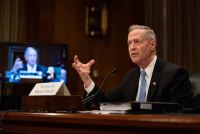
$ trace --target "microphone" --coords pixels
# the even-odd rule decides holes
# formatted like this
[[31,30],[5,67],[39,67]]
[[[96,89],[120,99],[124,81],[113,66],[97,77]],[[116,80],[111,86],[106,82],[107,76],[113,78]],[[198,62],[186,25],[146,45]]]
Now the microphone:
[[105,82],[111,75],[112,74],[117,72],[117,69],[115,68],[113,68],[111,72],[107,73],[107,74],[104,78],[100,86],[100,90],[102,88]]
[[[107,74],[104,78],[102,82],[101,83],[100,87],[98,88],[101,89],[102,88],[105,82],[111,75],[112,74],[117,72],[117,69],[115,68],[113,68],[112,71],[111,71],[108,73]],[[82,102],[84,104],[92,100],[93,98],[94,100],[94,97],[98,94],[100,90],[99,89],[96,93],[84,99]]]

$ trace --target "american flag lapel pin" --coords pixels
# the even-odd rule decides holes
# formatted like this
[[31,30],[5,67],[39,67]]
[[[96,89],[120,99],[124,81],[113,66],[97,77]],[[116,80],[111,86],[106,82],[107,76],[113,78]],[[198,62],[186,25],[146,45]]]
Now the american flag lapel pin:
[[154,87],[156,84],[155,80],[153,83]]

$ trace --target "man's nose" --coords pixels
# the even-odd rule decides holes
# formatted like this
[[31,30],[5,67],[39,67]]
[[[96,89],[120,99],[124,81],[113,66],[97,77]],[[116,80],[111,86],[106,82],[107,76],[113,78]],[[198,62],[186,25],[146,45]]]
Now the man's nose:
[[129,44],[129,48],[132,49],[136,49],[136,45],[134,43],[130,43],[132,44]]

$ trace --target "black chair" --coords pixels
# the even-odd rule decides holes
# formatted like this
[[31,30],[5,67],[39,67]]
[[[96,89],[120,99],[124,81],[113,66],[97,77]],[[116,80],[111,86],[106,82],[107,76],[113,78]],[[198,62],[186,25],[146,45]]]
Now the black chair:
[[199,109],[200,109],[200,72],[196,72],[190,75],[190,80],[192,85],[193,97],[193,104],[194,108]]

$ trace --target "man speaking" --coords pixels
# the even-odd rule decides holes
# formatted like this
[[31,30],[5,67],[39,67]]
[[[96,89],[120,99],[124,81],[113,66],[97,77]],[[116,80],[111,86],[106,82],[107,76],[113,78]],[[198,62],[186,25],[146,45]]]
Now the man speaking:
[[34,73],[38,72],[38,71],[42,73],[42,76],[46,76],[47,69],[46,67],[41,65],[37,63],[38,57],[38,55],[36,49],[32,47],[27,47],[25,50],[24,54],[24,58],[26,62],[25,65],[20,58],[18,58],[16,59],[14,64],[11,70],[12,73],[15,74],[13,79],[16,81],[17,81],[21,78],[17,78],[19,77],[19,72],[22,71],[27,71],[29,73]]
[[191,102],[192,98],[191,84],[189,80],[188,73],[183,69],[173,64],[158,58],[156,54],[156,48],[157,44],[156,39],[156,35],[152,29],[146,26],[138,25],[132,25],[129,29],[127,42],[128,46],[129,55],[133,63],[134,63],[138,66],[131,69],[125,76],[122,81],[119,85],[109,92],[105,93],[94,83],[90,76],[90,70],[95,61],[91,60],[85,64],[79,61],[78,56],[74,56],[74,62],[72,65],[76,70],[80,76],[84,84],[84,87],[89,97],[93,95],[95,97],[90,101],[93,102],[117,101],[120,102],[132,101],[145,102],[176,102],[185,107],[190,107]]

